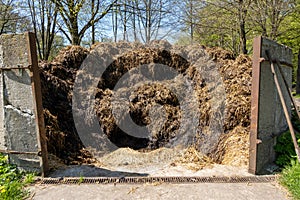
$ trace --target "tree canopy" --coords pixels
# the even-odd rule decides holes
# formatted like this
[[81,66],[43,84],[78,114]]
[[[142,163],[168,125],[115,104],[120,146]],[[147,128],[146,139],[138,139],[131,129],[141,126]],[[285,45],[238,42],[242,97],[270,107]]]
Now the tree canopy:
[[300,25],[300,0],[181,0],[101,0],[36,0],[0,0],[0,34],[18,32],[30,29],[36,33],[38,50],[40,58],[47,60],[53,48],[57,38],[65,45],[69,44],[78,45],[91,45],[97,41],[116,41],[121,40],[147,42],[157,39],[170,39],[174,42],[189,43],[199,43],[206,46],[218,46],[230,50],[236,55],[241,54],[252,54],[252,40],[255,36],[260,35],[276,40],[293,48],[294,52],[298,52],[300,45],[300,35],[299,31]]

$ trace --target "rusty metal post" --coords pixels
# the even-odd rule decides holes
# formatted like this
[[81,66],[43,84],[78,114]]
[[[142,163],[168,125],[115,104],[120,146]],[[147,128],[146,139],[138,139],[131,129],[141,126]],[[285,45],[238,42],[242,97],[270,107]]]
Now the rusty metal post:
[[31,62],[31,82],[33,93],[33,95],[35,100],[34,104],[35,106],[35,114],[36,118],[35,118],[37,126],[37,132],[38,148],[41,153],[40,158],[40,165],[42,172],[42,176],[46,175],[49,169],[48,160],[47,146],[46,139],[46,135],[45,131],[44,122],[43,110],[42,101],[41,84],[38,66],[37,54],[36,45],[35,35],[32,33],[27,33],[29,49],[30,52],[28,53],[29,57],[29,59]]
[[283,80],[287,91],[289,91],[289,96],[292,102],[293,106],[296,111],[299,121],[300,119],[300,114],[299,110],[296,105],[296,103],[292,95],[292,91],[291,90],[288,86],[288,84],[285,77],[284,77],[281,67],[280,62],[277,58],[275,63],[277,64],[277,65],[281,76]]
[[260,66],[261,61],[262,61],[260,56],[261,54],[261,42],[262,38],[260,37],[256,37],[253,42],[253,51],[252,78],[251,109],[251,116],[250,135],[250,139],[249,160],[249,172],[253,174],[257,173],[256,172],[257,149],[258,123],[259,105],[260,83]]

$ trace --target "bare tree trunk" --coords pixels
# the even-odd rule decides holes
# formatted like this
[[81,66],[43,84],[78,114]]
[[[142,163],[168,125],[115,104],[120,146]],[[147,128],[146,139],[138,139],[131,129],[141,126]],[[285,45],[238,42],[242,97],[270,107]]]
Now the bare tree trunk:
[[189,1],[190,13],[190,44],[193,44],[194,38],[194,31],[193,16],[193,4],[192,0]]
[[241,53],[246,54],[247,54],[247,49],[246,45],[247,43],[245,27],[245,18],[247,14],[247,10],[248,9],[244,8],[244,2],[243,0],[239,0],[239,20],[240,36],[240,48]]
[[298,57],[298,61],[297,76],[296,90],[296,94],[300,94],[300,50],[299,48]]
[[245,27],[245,21],[242,17],[242,19],[240,19],[240,41],[241,49],[241,53],[246,54],[248,53],[246,44],[247,44],[246,34]]
[[118,6],[117,4],[114,8],[113,12],[112,13],[112,25],[114,38],[114,42],[117,42],[118,26],[118,7],[116,6]]
[[81,40],[80,39],[79,32],[78,23],[77,16],[72,16],[74,17],[70,17],[71,24],[72,28],[70,29],[70,33],[72,40],[72,45],[80,45]]
[[58,11],[55,5],[55,4],[50,1],[45,0],[39,1],[38,0],[36,5],[34,0],[28,0],[27,2],[30,10],[30,14],[35,34],[38,53],[40,59],[44,60],[48,60],[51,52],[55,34]]
[[[52,49],[52,47],[54,40],[55,36],[56,24],[58,12],[56,7],[52,8],[54,9],[54,11],[50,10],[52,9],[48,7],[47,18],[47,23],[46,38],[46,46],[44,54],[44,59],[47,60],[48,60]],[[53,15],[49,14],[50,13],[52,13],[53,11]]]
[[127,39],[127,1],[125,0],[124,3],[124,13],[123,28],[123,40],[126,41]]
[[[91,40],[92,44],[95,44],[95,25],[94,20],[92,20],[92,24],[91,29],[92,27],[92,31],[91,35],[92,33],[92,39],[91,37],[92,41]],[[91,5],[91,12],[93,16],[94,14],[95,4],[95,0],[92,0]]]
[[133,23],[132,21],[133,25],[133,29],[134,41],[137,41],[137,32],[136,21],[137,13],[135,3],[132,4],[134,4],[133,7],[133,18],[132,19]]
[[[148,43],[152,40],[161,39],[168,35],[172,30],[168,30],[171,23],[172,18],[170,8],[171,7],[168,1],[166,0],[134,0],[130,1],[135,5],[132,8],[132,18],[131,16],[133,32],[135,41],[140,38],[144,43]],[[127,14],[131,12],[127,10]],[[136,35],[139,34],[139,36]]]
[[146,4],[146,25],[145,29],[146,27],[145,33],[146,31],[146,43],[149,43],[151,38],[151,17],[152,19],[151,12],[151,8],[152,0],[149,0]]
[[89,19],[84,22],[82,22],[83,26],[81,27],[78,26],[79,21],[78,16],[82,7],[84,3],[88,2],[84,0],[50,0],[54,3],[55,3],[59,11],[61,17],[67,29],[65,29],[61,26],[60,25],[60,29],[62,32],[73,45],[80,45],[81,41],[85,34],[87,30],[100,21],[115,5],[117,1],[118,0],[114,0],[106,6],[102,12],[100,12],[101,7],[100,0],[95,1],[94,10],[89,18]]

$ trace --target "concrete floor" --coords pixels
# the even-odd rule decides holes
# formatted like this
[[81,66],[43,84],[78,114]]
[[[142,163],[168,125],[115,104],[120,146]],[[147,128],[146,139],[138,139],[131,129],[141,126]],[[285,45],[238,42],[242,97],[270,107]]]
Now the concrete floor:
[[129,185],[121,184],[113,185],[115,184],[99,185],[95,184],[91,185],[90,184],[74,185],[52,185],[45,186],[41,185],[37,185],[30,188],[32,192],[32,199],[41,200],[87,200],[92,199],[98,200],[113,199],[117,200],[126,199],[153,199],[157,200],[162,199],[182,200],[182,199],[225,200],[269,200],[267,199],[276,200],[284,200],[288,199],[286,192],[281,189],[274,183],[253,183],[249,184],[245,183],[200,183],[198,184],[157,184],[159,185],[151,184],[127,184]]

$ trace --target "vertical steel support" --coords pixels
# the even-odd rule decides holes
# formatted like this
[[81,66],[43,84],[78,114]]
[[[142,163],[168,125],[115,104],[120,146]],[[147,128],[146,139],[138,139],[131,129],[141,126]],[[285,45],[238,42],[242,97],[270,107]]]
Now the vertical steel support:
[[262,61],[260,56],[261,54],[261,45],[262,37],[256,37],[253,42],[253,56],[252,73],[252,77],[251,108],[251,115],[250,136],[250,143],[249,164],[249,172],[253,174],[257,173],[256,172],[257,147],[258,126],[259,110],[259,105],[260,83],[260,65],[261,61]]
[[43,109],[42,104],[42,100],[41,85],[39,72],[38,65],[37,55],[36,44],[35,35],[32,33],[27,33],[29,51],[28,56],[29,54],[29,59],[31,63],[31,69],[30,67],[31,75],[31,82],[33,93],[33,97],[35,100],[34,104],[35,108],[35,116],[37,131],[37,136],[38,148],[41,153],[40,158],[40,165],[42,173],[42,177],[46,175],[49,169],[47,148],[46,137],[44,122]]

